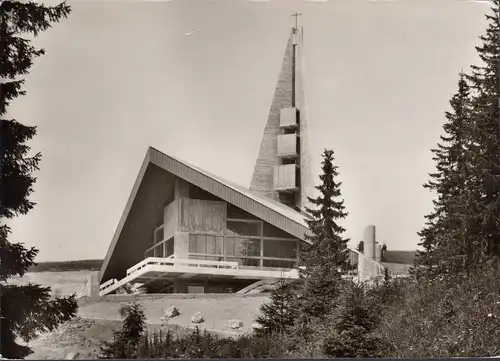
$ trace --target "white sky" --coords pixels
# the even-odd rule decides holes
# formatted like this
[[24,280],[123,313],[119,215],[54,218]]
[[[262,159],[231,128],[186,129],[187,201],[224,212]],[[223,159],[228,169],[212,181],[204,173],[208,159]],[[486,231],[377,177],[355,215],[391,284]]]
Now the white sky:
[[[306,45],[305,68],[309,135],[314,170],[319,171],[320,154],[324,148],[334,148],[343,186],[343,195],[349,216],[344,223],[354,246],[362,237],[363,227],[368,224],[377,225],[377,238],[391,249],[415,249],[425,214],[431,209],[431,194],[422,188],[434,166],[429,149],[437,143],[450,97],[455,91],[459,71],[479,61],[474,49],[486,27],[484,15],[490,9],[485,3],[456,0],[430,0],[232,1],[210,1],[130,2],[114,1],[72,1],[73,11],[70,16],[39,37],[36,44],[46,48],[47,55],[37,60],[27,80],[28,95],[13,103],[10,113],[23,123],[37,125],[39,133],[31,143],[34,150],[43,152],[43,157],[33,198],[38,204],[34,210],[12,222],[14,241],[21,241],[40,250],[37,261],[104,258],[146,151],[149,145],[243,186],[249,185],[292,20],[290,14],[300,11]],[[199,30],[188,36],[183,33]]]

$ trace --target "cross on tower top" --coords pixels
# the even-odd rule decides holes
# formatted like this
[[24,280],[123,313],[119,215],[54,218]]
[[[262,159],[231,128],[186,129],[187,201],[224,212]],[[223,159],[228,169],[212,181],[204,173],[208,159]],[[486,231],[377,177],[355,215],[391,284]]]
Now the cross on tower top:
[[295,28],[297,31],[298,27],[298,16],[300,16],[303,14],[301,13],[297,13],[297,12],[294,14],[290,16],[295,17]]

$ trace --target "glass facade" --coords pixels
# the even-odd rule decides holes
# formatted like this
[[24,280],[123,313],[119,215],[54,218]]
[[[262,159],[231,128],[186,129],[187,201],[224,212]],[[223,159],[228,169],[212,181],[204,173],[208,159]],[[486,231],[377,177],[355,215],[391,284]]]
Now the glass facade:
[[[200,232],[190,232],[188,242],[188,258],[195,260],[225,261],[236,262],[242,267],[263,268],[281,268],[290,269],[296,266],[297,257],[298,239],[272,225],[268,224],[233,206],[228,204],[228,217],[224,234],[211,234]],[[164,234],[163,225],[153,231],[153,245],[146,250],[145,256],[166,258],[174,253],[174,238],[164,240]]]
[[263,233],[264,237],[280,238],[287,239],[293,239],[293,236],[292,236],[284,231],[267,223],[263,222]]
[[189,234],[189,247],[188,249],[190,253],[213,254],[223,254],[223,236],[218,236],[202,234]]
[[294,268],[296,264],[296,261],[288,261],[280,260],[268,259],[264,259],[263,266],[263,267],[268,268],[283,268],[287,269],[290,268]]
[[287,259],[297,259],[297,243],[289,240],[276,240],[264,239],[264,243],[263,252],[264,257],[282,258]]
[[228,256],[251,256],[260,257],[260,239],[254,239],[234,237],[226,237],[225,240],[224,250],[224,254]]
[[260,220],[244,218],[242,219],[228,219],[226,231],[224,236],[220,236],[198,233],[191,233],[189,237],[189,259],[208,260],[214,260],[236,262],[242,267],[261,268],[284,268],[288,269],[296,267],[298,241],[297,239],[282,231]]
[[234,221],[228,220],[227,223],[226,235],[245,236],[251,236],[260,237],[261,233],[261,222],[257,221]]

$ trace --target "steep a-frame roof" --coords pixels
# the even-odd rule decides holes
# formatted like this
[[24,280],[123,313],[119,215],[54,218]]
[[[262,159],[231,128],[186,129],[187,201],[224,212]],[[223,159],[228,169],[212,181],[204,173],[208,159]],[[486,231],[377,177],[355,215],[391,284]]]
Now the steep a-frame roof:
[[308,229],[303,214],[292,209],[285,205],[225,180],[187,163],[165,154],[150,146],[142,165],[113,238],[100,271],[100,279],[104,274],[117,244],[147,169],[151,166],[156,166],[224,200],[300,239],[304,240]]

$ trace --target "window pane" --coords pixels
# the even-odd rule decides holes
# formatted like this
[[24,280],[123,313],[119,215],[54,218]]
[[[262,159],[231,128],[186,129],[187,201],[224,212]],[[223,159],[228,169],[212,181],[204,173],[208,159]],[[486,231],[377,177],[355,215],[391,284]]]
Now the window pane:
[[201,253],[207,253],[207,246],[206,248],[207,241],[207,237],[204,235],[197,235],[197,242],[198,252]]
[[288,233],[280,229],[269,224],[264,222],[263,229],[264,238],[265,237],[284,238],[288,238],[292,239],[296,237],[294,237]]
[[234,256],[260,256],[260,240],[256,239],[249,239],[241,238],[227,237],[225,244],[225,255]]
[[189,239],[189,252],[198,253],[207,253],[206,242],[207,244],[207,237],[206,235],[202,235],[190,234]]
[[206,249],[206,253],[209,254],[223,254],[222,245],[223,241],[223,237],[206,235],[206,239],[207,243]]
[[189,252],[191,252],[196,253],[197,247],[197,240],[196,235],[189,235]]
[[165,257],[167,257],[173,254],[174,252],[174,238],[170,238],[166,243],[166,252]]
[[264,248],[263,252],[265,257],[286,258],[290,258],[295,259],[297,256],[296,250],[298,245],[297,241],[290,241],[272,240],[264,239]]
[[156,257],[158,257],[163,258],[164,256],[163,250],[164,244],[161,244],[156,247],[155,246],[156,253]]
[[264,259],[263,262],[264,267],[279,268],[283,268],[290,269],[295,268],[297,262],[293,261],[271,260],[268,260]]
[[232,221],[227,220],[227,234],[230,235],[253,236],[260,236],[260,231],[261,223],[256,223]]

